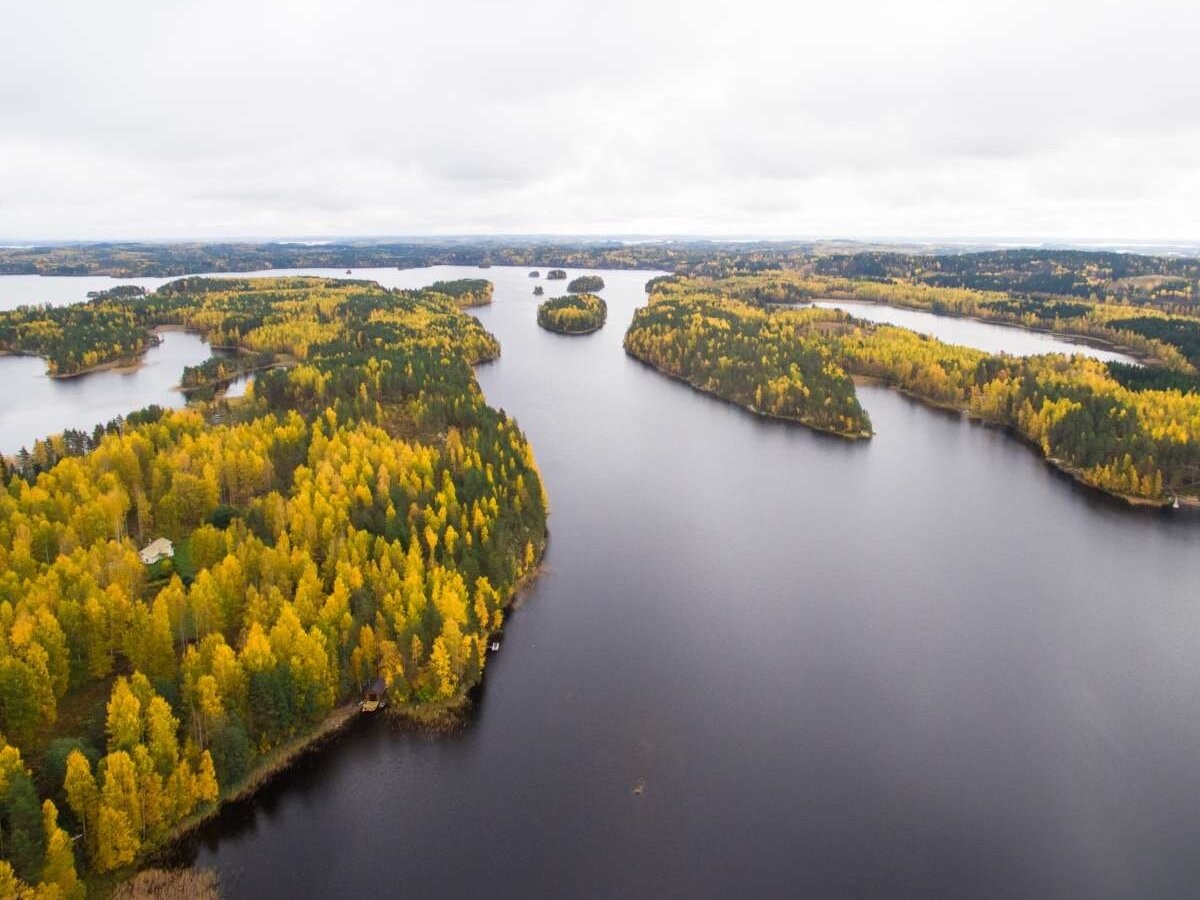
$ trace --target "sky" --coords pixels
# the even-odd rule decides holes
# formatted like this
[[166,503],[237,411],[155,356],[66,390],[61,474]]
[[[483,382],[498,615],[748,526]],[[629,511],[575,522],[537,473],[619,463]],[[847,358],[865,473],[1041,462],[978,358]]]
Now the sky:
[[759,0],[609,1],[219,0],[14,0],[3,10],[5,50],[0,55],[0,240],[48,240],[474,234],[675,234],[798,237],[1200,242],[1200,3],[1021,0],[763,2]]

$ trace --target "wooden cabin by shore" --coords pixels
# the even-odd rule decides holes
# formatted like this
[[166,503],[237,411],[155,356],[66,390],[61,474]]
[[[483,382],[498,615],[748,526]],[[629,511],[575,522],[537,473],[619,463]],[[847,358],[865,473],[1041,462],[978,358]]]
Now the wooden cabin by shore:
[[363,699],[359,705],[362,713],[373,713],[385,707],[387,703],[386,694],[386,686],[381,678],[377,678],[368,685],[364,691]]

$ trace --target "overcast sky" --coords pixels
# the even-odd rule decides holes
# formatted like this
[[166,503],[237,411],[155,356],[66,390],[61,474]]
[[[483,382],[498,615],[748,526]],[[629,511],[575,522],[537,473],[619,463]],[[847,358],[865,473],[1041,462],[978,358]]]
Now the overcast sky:
[[1037,238],[1200,241],[1200,3],[1145,0],[1062,2],[835,0],[818,4],[748,0],[443,2],[326,0],[41,0],[6,4],[0,71],[0,239],[33,239],[517,233],[672,233],[842,237]]

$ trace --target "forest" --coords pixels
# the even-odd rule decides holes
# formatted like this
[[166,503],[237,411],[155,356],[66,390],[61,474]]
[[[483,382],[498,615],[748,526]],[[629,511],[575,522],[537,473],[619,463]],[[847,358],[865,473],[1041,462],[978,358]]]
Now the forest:
[[483,279],[460,279],[455,281],[439,281],[432,284],[429,290],[451,297],[460,307],[465,308],[487,305],[492,303],[494,286],[490,281]]
[[815,261],[814,274],[885,280],[899,279],[941,287],[950,287],[1031,295],[1066,295],[1075,297],[1108,299],[1113,302],[1152,305],[1171,311],[1195,310],[1200,302],[1200,259],[1099,251],[1019,249],[969,253],[917,254],[879,252],[827,255]]
[[184,366],[180,386],[189,401],[214,399],[217,392],[226,389],[236,379],[249,373],[272,367],[276,362],[276,355],[269,351],[234,353],[224,356],[213,356],[198,366]]
[[[375,678],[382,679],[398,712],[425,719],[459,709],[483,674],[488,645],[519,582],[535,570],[546,538],[546,500],[529,445],[515,423],[485,403],[471,366],[499,354],[496,340],[458,307],[461,296],[481,296],[477,287],[441,285],[438,290],[389,291],[370,283],[295,278],[222,280],[190,278],[143,298],[119,298],[141,325],[183,325],[250,352],[292,357],[294,366],[261,372],[243,400],[128,416],[115,427],[42,441],[25,460],[6,460],[0,502],[0,755],[0,896],[79,897],[85,880],[127,870],[239,787],[279,750],[346,709]],[[174,541],[174,558],[146,567],[137,550],[159,536]],[[101,359],[110,349],[100,328],[97,343],[80,349]],[[116,313],[108,305],[83,307],[99,319]]]
[[901,247],[845,241],[769,241],[739,242],[681,239],[640,243],[609,240],[442,238],[404,241],[348,241],[321,243],[89,243],[0,248],[0,274],[151,276],[182,276],[194,272],[232,272],[311,267],[347,268],[380,266],[406,268],[439,265],[506,265],[554,269],[554,277],[566,278],[564,268],[640,268],[711,277],[768,272],[791,272],[819,278],[837,278],[996,293],[1032,309],[1073,300],[1139,306],[1182,315],[1195,314],[1200,303],[1200,261],[1193,257],[1060,249],[965,249],[957,246]]
[[929,311],[936,314],[967,316],[1083,337],[1127,348],[1170,370],[1193,373],[1200,364],[1200,319],[1153,309],[1088,300],[1022,297],[995,291],[939,287],[920,284],[817,277],[787,272],[775,272],[739,277],[725,283],[741,299],[768,304],[802,303],[817,297],[855,299]]
[[593,332],[604,326],[607,315],[607,305],[604,300],[590,293],[563,296],[546,300],[537,307],[537,323],[545,329],[565,334],[581,334]]
[[[300,318],[281,314],[268,292],[256,294],[247,290],[236,308],[202,309],[180,302],[182,293],[206,294],[205,279],[193,276],[172,282],[150,296],[137,292],[105,292],[82,304],[59,306],[24,306],[0,313],[0,351],[45,357],[49,374],[60,377],[78,374],[100,365],[134,361],[156,337],[150,330],[157,326],[174,325],[202,332],[214,346],[239,347],[254,354],[253,359],[241,360],[242,371],[262,367],[273,360],[285,362],[304,357],[311,342],[325,339],[338,332],[337,308],[327,304]],[[448,299],[461,308],[491,304],[493,284],[480,278],[437,282],[425,291]],[[225,363],[225,375],[211,374],[222,367],[220,362],[212,362],[185,376],[184,387],[194,387],[235,377],[239,372]],[[338,280],[335,285],[372,286],[375,282]],[[257,280],[241,278],[227,282],[246,289]]]
[[855,396],[852,377],[877,379],[931,405],[961,410],[980,420],[1009,429],[1040,449],[1044,456],[1086,484],[1133,501],[1159,503],[1200,493],[1200,395],[1162,381],[1117,378],[1106,364],[1081,356],[1010,357],[946,344],[907,330],[862,321],[836,310],[764,306],[741,299],[764,289],[758,276],[723,280],[680,278],[660,280],[653,287],[648,305],[637,312],[624,341],[628,353],[697,387],[759,412],[848,436],[869,436],[870,425]]
[[593,293],[603,289],[605,285],[603,278],[597,275],[583,275],[571,280],[566,287],[569,293]]
[[859,404],[849,373],[835,361],[821,334],[823,329],[838,327],[846,317],[832,310],[802,310],[780,314],[748,304],[720,291],[720,282],[699,290],[685,280],[659,282],[647,306],[637,311],[623,343],[629,354],[696,387],[764,415],[799,422],[812,428],[854,438],[871,436],[870,419]]
[[9,311],[0,311],[0,352],[36,355],[46,359],[48,375],[60,376],[77,374],[105,363],[136,360],[155,339],[129,300],[100,298],[83,304],[63,306],[25,306]]

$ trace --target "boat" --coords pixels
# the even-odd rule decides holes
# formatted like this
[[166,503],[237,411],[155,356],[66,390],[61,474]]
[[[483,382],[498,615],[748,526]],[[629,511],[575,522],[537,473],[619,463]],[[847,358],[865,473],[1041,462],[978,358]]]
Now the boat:
[[489,649],[493,652],[497,652],[500,648],[500,642],[492,642]]
[[351,269],[347,269],[345,273],[345,274],[349,275],[352,274],[352,270]]

